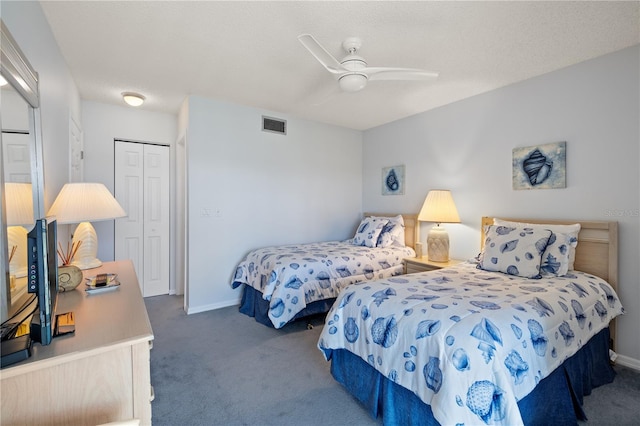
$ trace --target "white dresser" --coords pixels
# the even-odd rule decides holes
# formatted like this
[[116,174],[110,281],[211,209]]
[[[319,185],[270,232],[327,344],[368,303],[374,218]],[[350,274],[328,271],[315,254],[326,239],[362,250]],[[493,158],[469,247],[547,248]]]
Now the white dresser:
[[74,311],[76,330],[74,335],[55,338],[49,346],[33,343],[31,358],[0,370],[1,390],[1,404],[0,423],[4,426],[17,424],[58,425],[93,425],[136,418],[144,425],[151,424],[151,409],[152,389],[150,381],[150,352],[153,334],[133,266],[130,261],[105,262],[102,267],[84,271],[86,277],[100,273],[117,273],[121,285],[116,291],[87,295],[84,282],[74,291],[59,294],[57,313]]

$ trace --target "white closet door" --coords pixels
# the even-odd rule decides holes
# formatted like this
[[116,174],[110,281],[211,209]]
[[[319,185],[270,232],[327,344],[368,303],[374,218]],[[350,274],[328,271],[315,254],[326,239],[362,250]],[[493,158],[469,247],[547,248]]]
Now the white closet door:
[[13,133],[7,133],[3,132],[2,137],[2,146],[4,158],[3,160],[4,178],[5,182],[31,183],[31,177],[30,137],[29,134]]
[[151,145],[144,145],[144,278],[144,296],[150,296],[169,293],[169,237],[170,224],[169,219],[170,206],[169,173],[169,148],[165,146]]
[[169,147],[145,144],[115,141],[115,196],[127,213],[127,217],[116,220],[115,233],[115,260],[132,259],[142,291],[144,297],[169,293],[169,237],[170,233],[169,212]]
[[115,141],[115,196],[127,214],[127,217],[115,220],[115,260],[131,259],[138,277],[141,288],[144,295],[143,255],[144,203],[143,197],[144,167],[143,144]]

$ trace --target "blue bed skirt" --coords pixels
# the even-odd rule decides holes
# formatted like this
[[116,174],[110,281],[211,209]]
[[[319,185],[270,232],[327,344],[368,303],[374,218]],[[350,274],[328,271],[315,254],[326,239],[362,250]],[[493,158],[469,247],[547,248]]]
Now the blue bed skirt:
[[[583,396],[590,394],[593,388],[612,382],[615,376],[615,372],[609,362],[609,329],[607,328],[596,335],[572,357],[568,359],[550,375],[541,381],[535,389],[518,403],[524,423],[528,425],[577,425],[577,420],[587,420],[586,416],[582,408]],[[380,374],[364,360],[346,350],[332,350],[331,355],[331,374],[340,383],[365,406],[374,419],[381,416],[385,425],[440,425],[434,418],[430,406],[422,402],[414,393],[394,383]]]
[[[262,293],[247,285],[244,285],[242,297],[239,311],[244,314],[255,318],[256,321],[270,327],[274,327],[268,315],[269,309],[269,302],[262,298]],[[304,317],[328,312],[336,299],[334,298],[313,302],[307,305],[305,309],[298,313],[291,321],[294,321]]]

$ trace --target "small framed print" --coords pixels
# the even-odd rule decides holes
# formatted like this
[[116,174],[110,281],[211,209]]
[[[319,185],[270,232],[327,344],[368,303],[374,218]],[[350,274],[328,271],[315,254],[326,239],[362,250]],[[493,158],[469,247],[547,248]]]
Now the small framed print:
[[559,142],[534,146],[517,148],[513,149],[512,170],[512,182],[514,190],[539,189],[547,189],[566,188],[566,142]]
[[404,195],[405,189],[405,165],[397,165],[399,166],[384,167],[382,170],[382,195]]

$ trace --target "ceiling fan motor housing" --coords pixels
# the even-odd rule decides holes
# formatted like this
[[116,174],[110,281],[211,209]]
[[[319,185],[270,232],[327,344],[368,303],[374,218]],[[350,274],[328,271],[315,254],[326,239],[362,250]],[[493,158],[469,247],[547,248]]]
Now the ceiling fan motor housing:
[[352,53],[342,59],[341,63],[345,69],[352,71],[339,76],[339,82],[340,86],[343,91],[354,92],[361,90],[366,86],[368,79],[367,75],[358,71],[365,69],[367,65],[366,61],[361,57]]

